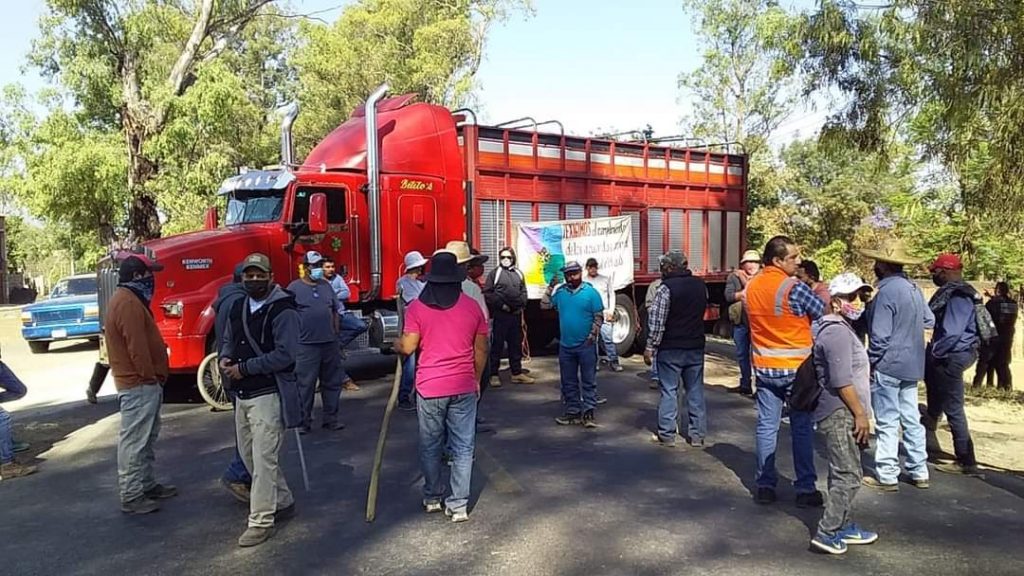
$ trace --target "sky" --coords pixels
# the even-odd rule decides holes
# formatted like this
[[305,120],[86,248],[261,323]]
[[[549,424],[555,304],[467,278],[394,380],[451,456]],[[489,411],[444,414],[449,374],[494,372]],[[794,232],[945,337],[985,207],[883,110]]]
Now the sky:
[[[516,16],[492,29],[478,76],[477,112],[481,123],[497,123],[530,115],[538,121],[554,119],[562,122],[570,133],[586,135],[597,131],[641,129],[650,123],[658,136],[678,134],[687,96],[677,88],[679,74],[699,66],[700,54],[689,18],[677,0],[534,0],[535,14],[530,17]],[[31,92],[45,85],[35,72],[23,69],[44,0],[11,0],[5,3],[5,19],[16,24],[7,28],[0,38],[0,85],[19,81]],[[809,107],[798,107],[775,134],[773,141],[777,144],[816,133],[828,111],[821,106],[817,110]],[[329,22],[337,18],[346,0],[291,0],[296,12],[312,13]],[[801,6],[811,5],[813,0],[790,0]]]

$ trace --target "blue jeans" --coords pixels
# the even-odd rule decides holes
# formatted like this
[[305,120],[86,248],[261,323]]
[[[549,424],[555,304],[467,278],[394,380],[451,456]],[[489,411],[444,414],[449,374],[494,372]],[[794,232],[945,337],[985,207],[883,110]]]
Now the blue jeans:
[[973,442],[970,433],[964,405],[964,388],[963,373],[976,359],[976,352],[951,353],[945,358],[937,358],[929,353],[926,360],[927,414],[936,421],[945,413],[952,434],[954,450],[957,462],[964,466],[972,466],[977,464]]
[[304,426],[311,426],[316,385],[319,379],[322,404],[322,418],[324,426],[338,422],[339,414],[340,394],[344,373],[341,369],[340,354],[336,342],[327,343],[308,344],[300,343],[296,354],[295,373],[298,383],[299,393],[304,413]]
[[733,337],[736,349],[736,358],[741,374],[739,385],[739,389],[748,392],[752,390],[751,381],[752,383],[751,374],[752,370],[751,361],[751,344],[749,327],[745,325],[735,325],[733,328]]
[[452,511],[466,510],[469,501],[475,439],[477,396],[473,392],[459,395],[434,398],[418,396],[417,403],[419,430],[419,445],[421,469],[424,477],[423,502],[441,502],[444,495],[444,487],[441,481],[442,453],[446,443],[452,458],[450,477],[450,495],[445,501],[446,507]]
[[339,343],[341,348],[345,348],[354,340],[368,329],[366,323],[360,318],[349,312],[344,312],[340,317]]
[[[235,444],[234,455],[223,476],[224,481],[231,483],[240,483],[250,485],[252,484],[252,478],[250,473],[246,467],[238,449],[238,439],[236,432],[235,437]],[[236,395],[232,392],[228,392],[234,407],[236,404]]]
[[402,373],[400,381],[398,400],[400,402],[410,401],[415,383],[415,377],[417,358],[416,352],[404,358],[402,366]]
[[[778,436],[781,420],[783,406],[791,390],[794,376],[779,378],[765,378],[758,375],[756,399],[757,413],[756,436],[756,484],[758,488],[775,488],[778,480],[775,462]],[[814,462],[813,441],[813,424],[812,413],[790,410],[790,424],[794,465],[796,475],[795,488],[797,493],[815,493],[816,474]]]
[[703,375],[704,369],[704,349],[659,349],[657,360],[661,396],[658,408],[658,434],[665,442],[673,442],[676,436],[679,407],[678,390],[681,379],[684,386],[688,408],[688,436],[691,441],[701,440],[705,438],[707,430]]
[[[0,362],[0,399],[0,403],[14,401],[24,397],[27,392],[27,388],[6,364]],[[8,412],[0,408],[0,463],[6,463],[14,461],[12,424],[12,420]]]
[[597,359],[596,348],[593,343],[584,343],[575,347],[559,346],[559,363],[561,382],[562,401],[566,414],[574,414],[579,415],[596,407],[596,373]]
[[649,375],[651,379],[660,382],[657,353],[655,352],[652,356],[652,362],[650,368]]
[[600,333],[600,339],[605,351],[608,362],[612,364],[617,364],[619,360],[617,353],[617,349],[613,341],[612,336],[613,328],[612,324],[606,322],[601,324]]
[[926,443],[924,426],[920,423],[917,382],[901,380],[875,371],[872,380],[871,392],[872,406],[876,422],[877,441],[875,454],[876,470],[878,481],[885,484],[897,484],[900,470],[899,457],[900,425],[903,429],[903,440],[907,455],[905,464],[908,473],[914,480],[928,480]]

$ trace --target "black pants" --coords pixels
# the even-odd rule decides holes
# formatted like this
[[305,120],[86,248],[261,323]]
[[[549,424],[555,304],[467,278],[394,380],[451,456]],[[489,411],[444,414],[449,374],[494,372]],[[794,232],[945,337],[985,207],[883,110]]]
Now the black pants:
[[109,366],[97,362],[94,366],[93,374],[89,382],[89,388],[94,395],[99,392],[109,371]]
[[510,369],[512,375],[522,374],[522,345],[523,337],[521,313],[506,313],[498,310],[493,317],[493,328],[490,355],[490,375],[497,375],[500,364],[502,349],[507,343]]
[[972,352],[951,353],[945,358],[939,359],[929,354],[926,360],[926,370],[925,379],[927,394],[927,413],[935,422],[945,413],[951,430],[955,455],[958,463],[964,466],[976,465],[975,451],[969,430],[964,404],[964,386],[963,375],[966,369],[975,361],[976,353]]
[[973,383],[973,387],[980,387],[983,383],[989,387],[993,386],[994,376],[998,375],[998,388],[1008,390],[1012,390],[1012,375],[1009,367],[1012,357],[1013,331],[1005,333],[1001,332],[998,340],[981,349]]

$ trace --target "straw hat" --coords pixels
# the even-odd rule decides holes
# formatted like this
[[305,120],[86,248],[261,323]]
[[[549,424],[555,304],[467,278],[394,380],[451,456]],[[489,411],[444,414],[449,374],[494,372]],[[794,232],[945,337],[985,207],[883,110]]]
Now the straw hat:
[[875,250],[858,250],[858,253],[865,257],[878,261],[901,265],[917,265],[923,262],[924,259],[916,257],[910,254],[904,242],[898,239],[889,239],[882,243],[881,249]]

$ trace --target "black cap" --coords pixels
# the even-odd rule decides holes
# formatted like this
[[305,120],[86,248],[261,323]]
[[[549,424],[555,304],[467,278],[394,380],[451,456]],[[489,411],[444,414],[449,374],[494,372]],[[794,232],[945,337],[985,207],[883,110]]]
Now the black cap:
[[118,272],[120,282],[128,282],[132,280],[136,274],[143,274],[148,271],[154,272],[163,270],[163,266],[143,256],[135,255],[131,255],[124,259],[119,265]]
[[598,267],[598,262],[595,258],[591,257],[586,262],[586,266],[587,268],[594,267]]

